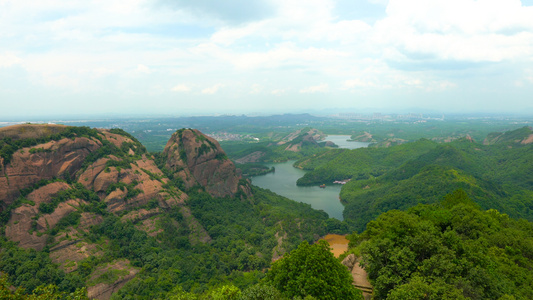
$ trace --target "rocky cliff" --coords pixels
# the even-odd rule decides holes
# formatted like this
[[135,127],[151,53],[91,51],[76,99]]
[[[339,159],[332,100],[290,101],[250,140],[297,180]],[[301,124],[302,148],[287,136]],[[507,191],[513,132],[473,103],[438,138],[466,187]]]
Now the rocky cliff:
[[[96,138],[86,137],[77,137],[69,138],[66,137],[55,140],[51,139],[47,142],[25,147],[23,143],[9,158],[9,163],[4,156],[0,164],[0,200],[2,200],[2,209],[4,209],[14,201],[20,194],[21,189],[29,188],[41,180],[45,179],[47,180],[56,177],[62,177],[68,173],[69,175],[74,174],[80,169],[87,156],[98,149],[102,146],[102,142]],[[0,139],[8,138],[16,141],[28,139],[45,139],[55,133],[64,131],[66,127],[60,126],[40,125],[16,125],[18,126],[0,128]]]
[[239,187],[239,182],[241,178],[236,169],[233,163],[229,160],[217,141],[203,134],[199,131],[194,129],[182,129],[174,133],[168,142],[162,154],[166,160],[165,167],[172,171],[174,175],[182,179],[187,189],[191,188],[197,185],[205,187],[207,192],[216,197],[235,196],[240,188],[249,195],[249,189],[245,186]]
[[[27,124],[0,128],[0,206],[6,239],[17,242],[19,247],[38,250],[49,248],[49,257],[67,273],[77,269],[79,264],[90,257],[102,256],[101,245],[86,237],[91,227],[103,223],[105,216],[114,215],[124,222],[132,222],[135,226],[161,242],[161,219],[168,212],[177,210],[184,221],[169,223],[177,230],[182,227],[188,228],[190,244],[210,242],[209,234],[193,216],[187,204],[188,195],[169,179],[157,165],[154,159],[136,139],[122,130],[93,129],[85,127],[72,127],[57,125],[39,125]],[[185,189],[199,185],[212,195],[218,197],[241,195],[250,195],[248,184],[240,184],[241,177],[217,142],[196,130],[187,129],[176,132],[169,141],[164,151],[162,164],[183,180]],[[96,284],[89,289],[91,298],[106,299],[139,272],[130,266],[128,261],[98,267],[90,277]],[[98,278],[101,274],[122,273],[116,280],[103,283]]]

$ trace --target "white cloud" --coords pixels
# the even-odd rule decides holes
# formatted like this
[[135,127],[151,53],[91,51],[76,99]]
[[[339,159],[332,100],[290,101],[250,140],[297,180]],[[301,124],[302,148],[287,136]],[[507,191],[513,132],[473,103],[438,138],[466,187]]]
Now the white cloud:
[[151,73],[151,69],[145,65],[141,64],[140,64],[138,65],[137,66],[137,71],[140,73],[149,74]]
[[279,96],[285,94],[287,91],[287,89],[274,89],[276,90],[272,90],[271,93],[272,95]]
[[24,61],[23,60],[12,53],[6,53],[4,54],[0,54],[0,68],[4,67],[10,67],[14,65],[18,65],[22,63]]
[[206,88],[202,90],[202,94],[206,94],[211,95],[217,93],[219,89],[225,86],[224,84],[218,83],[213,86]]
[[[269,101],[245,101],[251,94],[275,98],[285,105],[316,107],[303,93],[335,93],[339,103],[350,105],[354,92],[382,97],[382,104],[404,92],[414,99],[426,92],[441,93],[468,88],[468,98],[486,98],[487,87],[512,93],[515,82],[520,82],[523,95],[532,87],[533,75],[523,70],[533,68],[533,7],[522,6],[519,0],[369,0],[380,13],[378,17],[362,20],[350,17],[350,13],[338,15],[338,0],[313,0],[301,1],[269,0],[261,3],[274,9],[262,14],[256,5],[253,15],[223,7],[224,11],[215,10],[208,0],[188,4],[185,0],[168,6],[149,0],[69,1],[54,0],[32,1],[0,1],[0,73],[22,86],[48,93],[50,98],[62,95],[97,93],[103,103],[118,101],[116,96],[145,98],[153,95],[170,105],[175,103],[175,92],[199,91],[188,95],[192,98],[207,94],[231,95],[231,105],[256,109]],[[11,76],[7,67],[17,66],[19,77]],[[223,102],[204,97],[214,107]],[[238,7],[242,0],[230,2]]]
[[251,87],[250,95],[251,94],[257,94],[261,93],[263,89],[261,85],[257,84],[253,84]]
[[191,91],[191,88],[188,86],[184,84],[180,84],[175,86],[171,89],[171,90],[175,92],[187,92]]
[[392,46],[406,56],[414,57],[431,55],[435,59],[469,61],[477,62],[482,61],[496,62],[512,59],[524,59],[533,55],[533,7],[522,7],[520,0],[498,0],[486,1],[464,0],[438,0],[432,1],[410,0],[391,0],[388,5],[386,18],[377,22],[375,27],[374,42],[388,47]]
[[319,93],[324,93],[329,91],[329,85],[325,83],[320,84],[315,86],[310,86],[300,90],[300,93],[316,93],[321,92]]
[[348,89],[360,87],[373,87],[376,85],[372,82],[368,81],[357,78],[356,79],[346,80],[343,82],[343,86]]

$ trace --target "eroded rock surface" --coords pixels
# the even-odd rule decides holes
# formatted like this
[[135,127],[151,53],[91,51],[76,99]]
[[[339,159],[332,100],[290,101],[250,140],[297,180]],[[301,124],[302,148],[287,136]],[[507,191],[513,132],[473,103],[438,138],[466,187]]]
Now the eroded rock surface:
[[192,129],[182,129],[174,133],[167,144],[163,153],[166,158],[166,167],[183,180],[186,188],[190,188],[196,185],[204,186],[206,191],[215,197],[234,196],[237,192],[239,188],[239,181],[241,177],[237,172],[234,164],[229,160],[217,141],[201,133],[200,131]]
[[[60,178],[67,172],[71,175],[76,173],[81,167],[86,157],[92,152],[101,147],[101,143],[97,140],[81,137],[82,138],[69,139],[65,138],[58,141],[52,141],[32,147],[24,148],[16,151],[8,164],[2,166],[2,172],[4,176],[0,176],[0,199],[4,201],[4,207],[12,203],[20,194],[20,189],[31,187],[42,179]],[[31,149],[43,149],[36,152]]]

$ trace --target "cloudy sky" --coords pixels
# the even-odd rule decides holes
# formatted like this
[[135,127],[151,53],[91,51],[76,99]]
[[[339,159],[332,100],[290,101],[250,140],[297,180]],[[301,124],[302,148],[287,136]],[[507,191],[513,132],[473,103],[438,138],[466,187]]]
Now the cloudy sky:
[[64,0],[0,0],[0,117],[71,114],[170,114],[267,113],[317,111],[328,108],[353,112],[361,111],[526,112],[533,112],[533,0],[195,0]]

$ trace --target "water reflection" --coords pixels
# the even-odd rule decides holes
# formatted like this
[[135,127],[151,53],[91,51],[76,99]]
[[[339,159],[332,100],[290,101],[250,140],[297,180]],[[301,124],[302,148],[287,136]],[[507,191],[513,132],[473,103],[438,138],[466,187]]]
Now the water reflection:
[[[339,199],[341,185],[329,185],[325,188],[321,188],[317,186],[305,187],[298,187],[295,182],[307,172],[293,167],[294,160],[282,163],[277,163],[265,164],[269,167],[275,166],[276,172],[251,178],[253,184],[262,188],[269,189],[278,194],[293,200],[310,204],[315,209],[324,210],[331,217],[343,220],[342,212],[344,208]],[[342,135],[330,135],[325,139],[335,143],[341,148],[351,149],[367,147],[369,143],[353,142],[347,142],[350,136]]]

